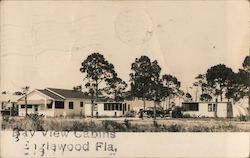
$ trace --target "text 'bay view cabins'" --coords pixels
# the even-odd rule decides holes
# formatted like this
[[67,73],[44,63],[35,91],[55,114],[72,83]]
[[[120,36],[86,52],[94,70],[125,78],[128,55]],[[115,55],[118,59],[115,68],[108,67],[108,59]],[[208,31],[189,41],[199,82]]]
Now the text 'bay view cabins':
[[[82,115],[84,112],[84,104],[92,102],[90,97],[83,94],[82,92],[78,91],[62,89],[48,88],[45,89],[37,89],[27,94],[27,113],[30,114],[37,114],[41,115],[42,114],[45,116],[50,116],[54,117],[59,116],[63,116]],[[25,98],[24,96],[19,99],[18,98],[19,112],[19,116],[25,116],[26,109],[25,108]]]

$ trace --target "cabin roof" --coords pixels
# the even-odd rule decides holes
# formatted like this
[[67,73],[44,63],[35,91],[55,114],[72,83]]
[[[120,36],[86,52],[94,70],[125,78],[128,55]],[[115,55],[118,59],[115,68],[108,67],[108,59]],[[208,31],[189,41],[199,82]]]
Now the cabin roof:
[[61,97],[45,89],[44,90],[40,89],[38,89],[36,90],[46,95],[55,100],[63,100],[65,99]]
[[91,99],[91,96],[86,95],[85,96],[83,92],[79,91],[72,90],[66,89],[49,88],[44,89],[56,95],[61,98],[65,99],[69,98],[78,99]]

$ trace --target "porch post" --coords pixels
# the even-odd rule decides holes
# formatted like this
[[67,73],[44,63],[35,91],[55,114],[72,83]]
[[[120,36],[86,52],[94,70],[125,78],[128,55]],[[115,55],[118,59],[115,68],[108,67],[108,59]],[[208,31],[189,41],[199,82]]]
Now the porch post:
[[52,105],[53,117],[55,116],[55,100],[52,100]]
[[44,114],[46,118],[47,106],[47,99],[45,97],[44,104]]

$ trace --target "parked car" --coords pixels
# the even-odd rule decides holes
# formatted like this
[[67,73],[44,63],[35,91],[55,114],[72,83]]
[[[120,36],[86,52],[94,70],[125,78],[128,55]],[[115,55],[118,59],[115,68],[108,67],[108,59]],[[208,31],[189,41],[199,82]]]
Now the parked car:
[[[143,111],[144,116],[148,117],[149,118],[153,118],[154,116],[154,107],[148,107],[144,110]],[[166,113],[163,108],[159,107],[156,107],[156,117],[160,117],[163,118],[164,117]]]

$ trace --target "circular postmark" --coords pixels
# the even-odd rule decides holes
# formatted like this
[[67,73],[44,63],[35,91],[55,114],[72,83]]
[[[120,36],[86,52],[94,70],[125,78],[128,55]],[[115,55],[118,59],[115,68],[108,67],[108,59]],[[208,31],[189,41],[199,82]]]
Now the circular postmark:
[[127,11],[120,12],[116,18],[115,21],[115,32],[117,37],[123,42],[131,46],[140,46],[144,43],[148,41],[153,34],[153,25],[152,21],[150,17],[145,11],[135,10],[125,10]]

